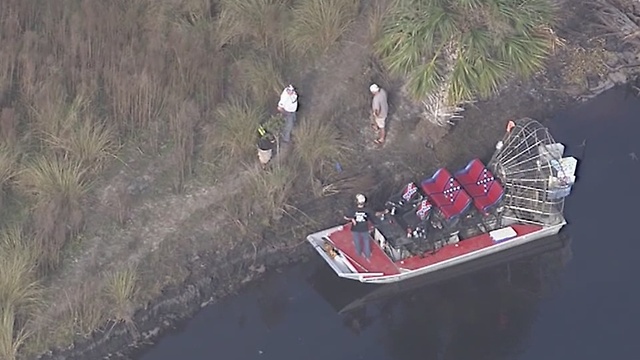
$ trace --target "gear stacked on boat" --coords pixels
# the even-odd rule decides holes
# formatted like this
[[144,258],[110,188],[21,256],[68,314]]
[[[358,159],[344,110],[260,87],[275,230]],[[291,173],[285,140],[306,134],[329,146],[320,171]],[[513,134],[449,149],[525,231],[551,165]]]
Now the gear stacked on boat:
[[[555,142],[546,128],[535,120],[522,119],[509,122],[505,136],[496,145],[496,150],[487,167],[479,158],[471,160],[465,167],[453,173],[444,167],[436,170],[432,176],[418,183],[410,182],[386,202],[386,210],[373,219],[371,254],[366,260],[356,251],[351,234],[351,223],[310,234],[307,239],[339,276],[370,283],[389,283],[436,271],[486,256],[558,233],[566,223],[563,214],[564,199],[570,192],[575,179],[577,160],[572,157],[563,157],[564,145]],[[335,255],[328,257],[327,248]]]

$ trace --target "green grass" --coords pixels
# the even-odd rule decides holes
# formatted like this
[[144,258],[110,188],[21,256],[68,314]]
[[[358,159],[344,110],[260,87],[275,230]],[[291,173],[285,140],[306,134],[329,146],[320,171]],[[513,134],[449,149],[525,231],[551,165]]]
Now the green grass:
[[422,100],[445,80],[448,84],[447,100],[449,104],[456,104],[479,97],[487,97],[497,92],[500,86],[512,76],[528,77],[543,68],[545,60],[553,49],[555,38],[548,29],[553,24],[555,7],[552,2],[545,0],[490,0],[486,1],[470,0],[398,0],[392,8],[383,27],[383,34],[376,43],[376,51],[390,71],[395,74],[407,77],[409,93],[417,100]]
[[303,0],[295,3],[293,13],[293,20],[290,28],[287,33],[289,41],[294,51],[302,55],[307,55],[318,56],[324,54],[333,44],[337,42],[346,31],[354,20],[358,13],[359,0],[319,0],[309,1]]

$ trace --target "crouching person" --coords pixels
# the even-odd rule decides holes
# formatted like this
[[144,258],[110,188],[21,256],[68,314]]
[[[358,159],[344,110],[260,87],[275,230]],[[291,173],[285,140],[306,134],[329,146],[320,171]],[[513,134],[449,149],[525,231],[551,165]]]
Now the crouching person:
[[272,134],[268,132],[261,126],[258,131],[260,136],[257,144],[258,150],[258,158],[260,163],[263,168],[266,168],[271,159],[273,155],[273,150],[275,146],[276,139]]

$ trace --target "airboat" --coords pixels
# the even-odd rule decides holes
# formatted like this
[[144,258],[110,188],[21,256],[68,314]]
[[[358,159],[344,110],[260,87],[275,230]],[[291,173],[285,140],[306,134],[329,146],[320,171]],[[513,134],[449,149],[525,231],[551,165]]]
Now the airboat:
[[509,122],[505,135],[496,145],[496,150],[487,165],[477,158],[471,160],[464,168],[452,173],[446,168],[438,168],[432,176],[418,183],[410,182],[384,204],[388,212],[374,219],[370,232],[372,239],[372,257],[367,260],[355,252],[350,224],[340,225],[308,235],[307,240],[324,260],[340,277],[367,283],[380,284],[397,282],[464,264],[557,234],[566,223],[563,213],[565,199],[570,193],[576,177],[577,158],[564,156],[565,146],[555,141],[546,127],[533,119],[526,118]]

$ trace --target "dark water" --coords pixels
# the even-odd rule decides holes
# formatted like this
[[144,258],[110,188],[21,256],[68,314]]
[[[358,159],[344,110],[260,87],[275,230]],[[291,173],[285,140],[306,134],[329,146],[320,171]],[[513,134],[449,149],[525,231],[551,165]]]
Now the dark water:
[[[272,274],[252,288],[231,299],[205,309],[180,331],[163,337],[158,344],[140,356],[138,360],[209,359],[263,359],[267,360],[312,359],[422,359],[472,360],[489,359],[640,359],[640,290],[638,286],[640,239],[637,230],[640,220],[640,163],[633,154],[640,154],[640,100],[619,89],[604,94],[589,103],[559,115],[551,126],[555,139],[567,145],[567,152],[579,158],[578,181],[566,203],[566,216],[569,224],[561,234],[572,241],[564,247],[527,249],[527,254],[509,254],[518,258],[494,260],[503,263],[449,279],[423,279],[409,289],[386,288],[364,298],[358,296],[365,285],[337,279],[328,267],[317,260]],[[354,310],[344,313],[337,312],[353,300]],[[399,292],[388,297],[389,289]]]

